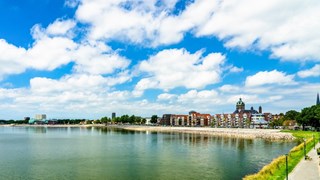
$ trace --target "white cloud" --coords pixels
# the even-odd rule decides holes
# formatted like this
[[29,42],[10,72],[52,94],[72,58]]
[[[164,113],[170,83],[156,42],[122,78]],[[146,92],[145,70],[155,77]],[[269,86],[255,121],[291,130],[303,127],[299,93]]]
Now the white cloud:
[[80,3],[80,0],[65,0],[65,4],[63,4],[67,7],[74,8]]
[[274,70],[272,71],[264,71],[256,73],[255,75],[249,76],[246,78],[245,85],[249,87],[266,85],[270,84],[287,85],[294,84],[294,75],[286,75],[285,73],[277,71],[278,70]]
[[303,78],[312,77],[316,77],[320,76],[320,64],[316,64],[315,66],[310,69],[306,70],[300,71],[297,73],[299,77]]
[[127,1],[121,0],[106,1],[94,0],[83,0],[81,4],[78,8],[76,14],[77,19],[81,22],[90,24],[89,37],[95,40],[100,39],[108,40],[113,39],[125,41],[129,41],[132,43],[140,43],[144,45],[159,46],[157,45],[177,43],[183,39],[184,33],[194,28],[198,25],[205,22],[210,16],[217,3],[209,0],[196,1],[188,5],[185,10],[177,15],[173,15],[174,7],[178,0],[168,0],[160,2],[155,0],[134,1],[132,0]]
[[200,89],[210,84],[214,84],[220,81],[220,74],[223,72],[221,67],[224,63],[226,57],[218,53],[211,53],[204,57],[202,56],[203,52],[199,51],[193,54],[191,54],[184,49],[167,49],[169,50],[164,50],[146,60],[141,62],[138,68],[141,72],[146,72],[149,76],[140,80],[137,85],[135,89],[141,91],[151,88],[158,88],[166,90],[172,89],[178,87],[195,88]]
[[[0,40],[0,63],[3,65],[0,67],[0,78],[6,75],[16,74],[23,73],[26,69],[31,68],[39,70],[47,70],[51,71],[63,65],[67,64],[73,60],[71,56],[77,45],[74,41],[66,37],[55,37],[57,36],[48,37],[46,30],[39,25],[35,25],[32,29],[32,34],[35,39],[35,41],[30,48],[26,49],[21,47],[17,47],[13,45],[8,43],[4,40]],[[63,28],[62,24],[58,27]],[[72,27],[68,27],[69,30]]]
[[177,14],[172,13],[180,10],[173,8],[178,1],[165,1],[160,6],[158,1],[135,1],[131,0],[127,1],[123,0],[102,1],[98,0],[83,0],[77,10],[76,17],[79,21],[90,25],[89,35],[90,39],[116,40],[153,46],[166,45],[180,42],[183,38],[186,32],[190,32],[198,36],[216,36],[225,42],[225,46],[232,48],[268,50],[272,51],[272,56],[280,59],[294,61],[320,60],[320,54],[318,50],[320,45],[320,31],[320,23],[316,17],[320,16],[320,3],[316,0],[311,0],[303,2],[299,0],[285,0],[281,1],[273,0],[263,2],[252,0],[245,0],[240,2],[235,0],[214,1],[210,0],[197,0],[189,4]]
[[0,82],[4,76],[12,74],[18,74],[24,71],[25,69],[25,65],[23,61],[21,60],[24,56],[26,52],[27,51],[23,48],[17,47],[13,45],[6,42],[5,40],[1,39],[0,40],[0,65],[1,63],[0,70]]
[[284,0],[280,1],[276,0],[263,1],[247,0],[242,1],[230,0],[221,1],[218,7],[208,21],[199,27],[197,32],[197,36],[214,35],[225,41],[225,46],[233,48],[249,49],[256,48],[262,50],[271,50],[274,57],[280,58],[284,60],[300,61],[311,60],[320,60],[320,52],[316,50],[320,48],[320,30],[320,22],[316,17],[320,17],[320,2],[316,0],[303,1],[295,0]]
[[232,73],[238,73],[243,71],[245,69],[237,67],[233,66],[235,67],[232,67],[229,71]]
[[[0,68],[0,80],[7,75],[23,73],[27,69],[31,69],[51,71],[56,69],[71,62],[74,62],[74,73],[84,74],[83,73],[99,75],[102,74],[109,74],[114,73],[117,69],[119,75],[127,68],[130,63],[130,61],[120,55],[102,42],[95,42],[93,41],[89,42],[84,40],[78,43],[73,40],[70,35],[75,27],[76,23],[72,20],[57,20],[46,28],[43,28],[38,24],[32,27],[31,32],[35,42],[28,49],[17,47],[8,43],[4,40],[0,40],[0,62],[2,65]],[[114,76],[109,84],[117,84],[120,82],[124,82],[131,78],[122,74],[121,79]]]
[[47,27],[46,32],[49,35],[56,35],[54,36],[60,35],[64,36],[72,34],[72,29],[76,26],[76,22],[72,20],[64,20],[58,19]]
[[[77,44],[71,40],[67,38],[59,37],[47,38],[49,37],[43,37],[35,42],[32,48],[28,49],[26,53],[24,58],[27,64],[26,68],[33,68],[39,70],[47,70],[51,71],[63,65],[65,65],[69,63],[73,60],[72,57],[72,53],[75,49],[77,46]],[[20,61],[24,61],[21,57]]]
[[236,92],[241,89],[240,88],[240,87],[233,85],[227,84],[222,86],[218,89],[222,92],[228,92],[233,93],[231,92]]
[[118,55],[118,54],[114,52],[107,46],[103,43],[99,42],[97,42],[94,44],[84,43],[79,45],[79,46],[74,52],[73,56],[75,60],[76,64],[74,68],[77,72],[83,73],[98,74],[108,74],[112,73],[117,69],[125,69],[130,63],[131,62],[127,59]]
[[84,75],[78,74],[76,75],[68,75],[63,77],[59,80],[52,79],[46,78],[34,78],[30,80],[30,84],[31,90],[35,92],[36,93],[61,93],[65,91],[75,92],[82,91],[86,91],[91,92],[89,91],[99,90],[104,88],[107,82],[105,78],[99,75]]
[[205,90],[199,91],[195,90],[191,90],[184,94],[183,94],[178,97],[178,101],[182,102],[186,102],[190,103],[193,102],[198,103],[204,101],[209,102],[207,101],[211,101],[217,98],[218,94],[215,90]]
[[158,95],[157,100],[160,101],[171,101],[177,98],[177,95],[173,94],[165,93]]

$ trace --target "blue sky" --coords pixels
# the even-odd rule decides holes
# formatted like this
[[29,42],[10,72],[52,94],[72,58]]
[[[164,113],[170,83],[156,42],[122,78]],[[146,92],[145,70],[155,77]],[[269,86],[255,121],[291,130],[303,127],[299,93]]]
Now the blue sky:
[[47,114],[49,118],[99,118],[103,116],[110,116],[112,112],[145,116],[167,113],[186,114],[191,110],[213,114],[234,112],[236,101],[241,97],[248,108],[262,106],[264,112],[279,113],[293,109],[297,110],[315,104],[316,93],[320,91],[320,23],[316,17],[320,17],[320,2],[316,0],[303,1],[291,0],[259,2],[254,0],[234,1],[196,0],[192,1],[166,0],[162,1],[152,0],[26,0],[10,1],[0,0],[0,119],[19,119],[41,113]]

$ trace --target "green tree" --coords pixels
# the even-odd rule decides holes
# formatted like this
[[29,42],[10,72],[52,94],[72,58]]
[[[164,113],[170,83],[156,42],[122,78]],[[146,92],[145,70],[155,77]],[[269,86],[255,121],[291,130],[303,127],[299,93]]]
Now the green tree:
[[146,119],[144,118],[142,118],[141,123],[141,124],[145,124],[146,123]]
[[135,122],[137,124],[141,124],[142,122],[142,118],[140,116],[136,116],[135,119],[134,123]]
[[316,128],[317,129],[320,125],[320,106],[318,105],[314,105],[314,106],[303,108],[305,109],[302,109],[301,113],[297,121],[297,122],[303,126],[303,130],[304,130],[306,125],[310,125]]
[[107,123],[111,121],[111,119],[107,117],[103,117],[99,120],[103,123]]
[[157,123],[158,117],[157,115],[152,115],[151,120],[150,122],[154,124]]
[[299,118],[300,113],[294,110],[289,110],[291,111],[287,111],[284,116],[284,120],[297,120],[298,116]]

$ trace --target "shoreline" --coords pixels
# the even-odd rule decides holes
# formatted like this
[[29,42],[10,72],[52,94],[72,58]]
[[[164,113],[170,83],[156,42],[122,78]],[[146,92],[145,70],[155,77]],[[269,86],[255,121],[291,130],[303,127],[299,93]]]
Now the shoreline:
[[52,125],[37,125],[21,124],[17,124],[13,125],[8,124],[4,125],[0,125],[0,127],[45,127],[52,128],[50,127],[55,128],[55,127],[57,128],[61,128],[66,127],[64,128],[71,127],[108,127],[104,124],[89,124],[85,125],[75,124],[68,124],[62,125],[64,124]]
[[280,130],[274,129],[245,129],[239,128],[235,129],[231,128],[222,128],[200,127],[174,127],[152,126],[128,125],[110,125],[106,126],[105,124],[97,124],[81,125],[77,124],[61,125],[34,125],[22,124],[20,125],[0,125],[0,127],[45,127],[50,128],[75,127],[79,127],[79,128],[83,127],[87,128],[88,127],[105,127],[121,129],[133,131],[152,132],[170,132],[183,133],[200,134],[216,136],[235,138],[240,138],[253,139],[258,138],[270,140],[293,140],[296,138],[290,133],[280,132]]
[[150,126],[132,126],[128,125],[130,126],[113,126],[113,127],[121,129],[129,130],[134,131],[139,131],[162,132],[172,132],[183,133],[202,134],[216,136],[235,138],[240,138],[253,139],[258,138],[270,140],[293,140],[296,138],[290,133],[280,132],[280,130],[272,129],[243,129],[239,128],[235,129],[231,128],[222,128],[200,127],[172,127]]

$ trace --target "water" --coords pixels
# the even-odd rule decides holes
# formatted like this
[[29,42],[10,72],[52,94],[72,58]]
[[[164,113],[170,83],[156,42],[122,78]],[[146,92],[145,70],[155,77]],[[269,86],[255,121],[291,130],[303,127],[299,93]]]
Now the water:
[[272,142],[259,139],[252,140],[216,137],[201,135],[173,133],[159,133],[139,132],[102,128],[72,128],[0,127],[0,179],[149,179],[230,179],[240,179],[247,174],[255,173],[277,156],[287,153],[297,143],[291,142]]

